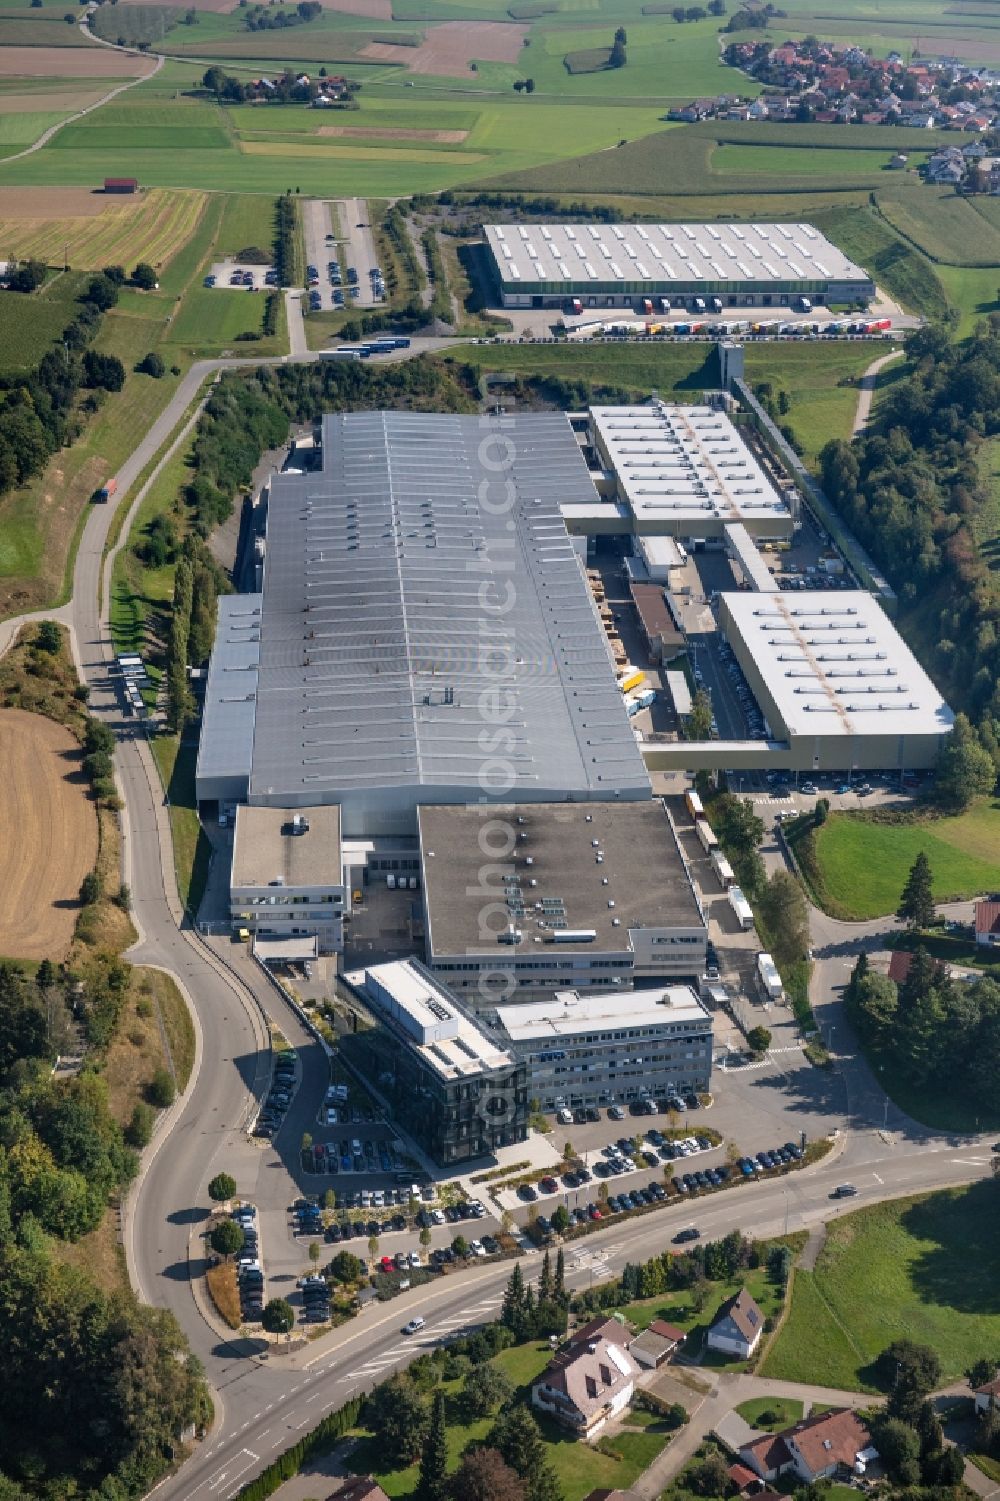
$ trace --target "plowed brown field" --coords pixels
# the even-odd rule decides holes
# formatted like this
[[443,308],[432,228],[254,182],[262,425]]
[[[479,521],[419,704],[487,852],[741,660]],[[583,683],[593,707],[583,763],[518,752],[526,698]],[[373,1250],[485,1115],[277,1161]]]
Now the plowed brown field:
[[0,830],[0,954],[13,958],[62,960],[68,950],[75,924],[79,888],[84,877],[94,866],[99,845],[96,812],[88,796],[80,746],[67,729],[46,718],[15,709],[0,710]]

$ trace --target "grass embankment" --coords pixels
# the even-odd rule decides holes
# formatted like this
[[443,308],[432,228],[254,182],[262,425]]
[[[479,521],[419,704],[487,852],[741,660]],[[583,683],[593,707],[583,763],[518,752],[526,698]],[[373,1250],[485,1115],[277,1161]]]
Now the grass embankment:
[[788,835],[815,901],[832,916],[847,921],[863,921],[895,912],[906,877],[916,855],[925,850],[931,865],[935,901],[964,900],[1000,886],[1000,802],[982,802],[960,816],[945,818],[917,817],[890,822],[859,814],[834,814],[816,831],[805,822]]
[[886,1203],[853,1213],[831,1225],[814,1271],[796,1272],[790,1315],[760,1371],[768,1377],[875,1392],[873,1361],[895,1338],[906,1337],[933,1347],[942,1362],[943,1381],[955,1380],[976,1357],[992,1356],[1000,1345],[1000,1307],[996,1294],[1000,1269],[1000,1198],[991,1182],[981,1182],[967,1188]]
[[235,1264],[231,1262],[221,1262],[216,1265],[208,1267],[205,1274],[206,1286],[215,1308],[230,1328],[239,1329],[242,1323],[239,1290]]
[[[581,1501],[595,1489],[627,1489],[661,1452],[670,1435],[655,1423],[626,1424],[606,1445],[614,1454],[580,1443],[553,1424],[541,1420],[545,1457],[556,1473],[564,1501]],[[355,1473],[373,1475],[391,1498],[411,1496],[418,1479],[418,1466],[386,1472],[382,1459],[382,1451],[378,1436],[361,1429],[358,1442],[351,1452],[350,1464]],[[463,1380],[441,1383],[446,1396],[448,1464],[449,1472],[457,1468],[463,1451],[470,1443],[484,1439],[492,1426],[492,1418],[467,1423],[461,1416],[460,1402]],[[548,1341],[521,1346],[501,1352],[494,1360],[519,1390],[517,1400],[529,1401],[530,1386],[551,1359]]]
[[181,902],[192,916],[196,915],[207,883],[211,853],[211,846],[198,818],[195,788],[195,772],[197,756],[197,740],[190,737],[181,742],[177,735],[162,734],[152,739],[151,748],[168,799],[176,879]]

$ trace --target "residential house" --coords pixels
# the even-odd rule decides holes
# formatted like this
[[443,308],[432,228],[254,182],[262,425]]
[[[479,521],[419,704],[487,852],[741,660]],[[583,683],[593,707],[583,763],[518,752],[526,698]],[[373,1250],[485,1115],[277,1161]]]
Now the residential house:
[[757,1501],[775,1501],[781,1494],[772,1489],[753,1471],[738,1462],[730,1466],[728,1471],[730,1479],[736,1487],[741,1497],[753,1497]]
[[683,1343],[685,1336],[684,1332],[662,1320],[657,1319],[652,1321],[645,1331],[631,1342],[628,1348],[630,1356],[639,1366],[649,1369],[657,1369],[671,1359]]
[[903,170],[907,167],[908,161],[907,155],[903,153],[898,153],[890,159],[889,166],[891,170]]
[[933,112],[928,110],[917,110],[905,114],[902,121],[903,125],[912,128],[932,129],[935,123],[935,116]]
[[977,1415],[982,1415],[989,1411],[991,1407],[1000,1412],[1000,1376],[992,1381],[977,1388],[974,1394],[974,1408]]
[[1000,946],[1000,901],[992,900],[981,900],[976,902],[974,919],[976,944],[987,947]]
[[763,1480],[772,1481],[789,1472],[807,1484],[840,1474],[864,1474],[868,1465],[878,1456],[871,1443],[871,1434],[856,1413],[841,1407],[806,1419],[779,1433],[763,1435],[740,1448],[739,1460]]
[[[548,1414],[577,1437],[590,1439],[600,1432],[608,1422],[623,1412],[632,1399],[638,1367],[619,1338],[599,1335],[588,1340],[575,1337],[558,1352],[532,1388],[532,1404],[538,1411]],[[622,1338],[628,1339],[627,1333],[618,1325]]]
[[745,1287],[722,1305],[706,1336],[707,1346],[711,1349],[740,1358],[749,1358],[757,1348],[763,1332],[764,1318],[760,1309]]

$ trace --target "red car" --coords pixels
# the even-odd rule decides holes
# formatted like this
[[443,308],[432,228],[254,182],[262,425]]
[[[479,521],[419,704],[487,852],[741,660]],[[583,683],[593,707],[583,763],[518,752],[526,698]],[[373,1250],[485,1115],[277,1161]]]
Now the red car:
[[388,1256],[383,1256],[380,1261],[380,1267],[383,1273],[390,1273],[395,1270],[395,1264],[392,1258]]
[[593,1221],[599,1221],[603,1219],[602,1211],[596,1205],[590,1205],[587,1210],[590,1219]]
[[558,1189],[558,1183],[554,1176],[546,1176],[541,1179],[539,1185],[545,1193],[555,1193]]

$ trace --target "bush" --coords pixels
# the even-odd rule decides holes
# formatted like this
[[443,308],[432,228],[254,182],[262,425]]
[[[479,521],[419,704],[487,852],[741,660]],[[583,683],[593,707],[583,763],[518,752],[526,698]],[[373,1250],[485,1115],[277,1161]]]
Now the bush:
[[100,881],[96,872],[90,872],[85,876],[80,888],[80,901],[83,906],[92,906],[100,899],[101,891]]
[[147,1087],[147,1097],[150,1103],[158,1108],[165,1109],[173,1103],[176,1092],[173,1080],[169,1072],[164,1068],[159,1068],[154,1073]]
[[157,284],[156,272],[152,266],[147,263],[140,262],[134,268],[131,278],[132,285],[142,290],[153,290]]
[[135,1106],[128,1124],[125,1129],[125,1139],[128,1144],[138,1150],[142,1150],[150,1141],[156,1116],[152,1106],[141,1100]]
[[156,379],[162,378],[165,373],[166,367],[162,357],[154,351],[150,351],[137,365],[136,370],[140,373],[145,373]]

